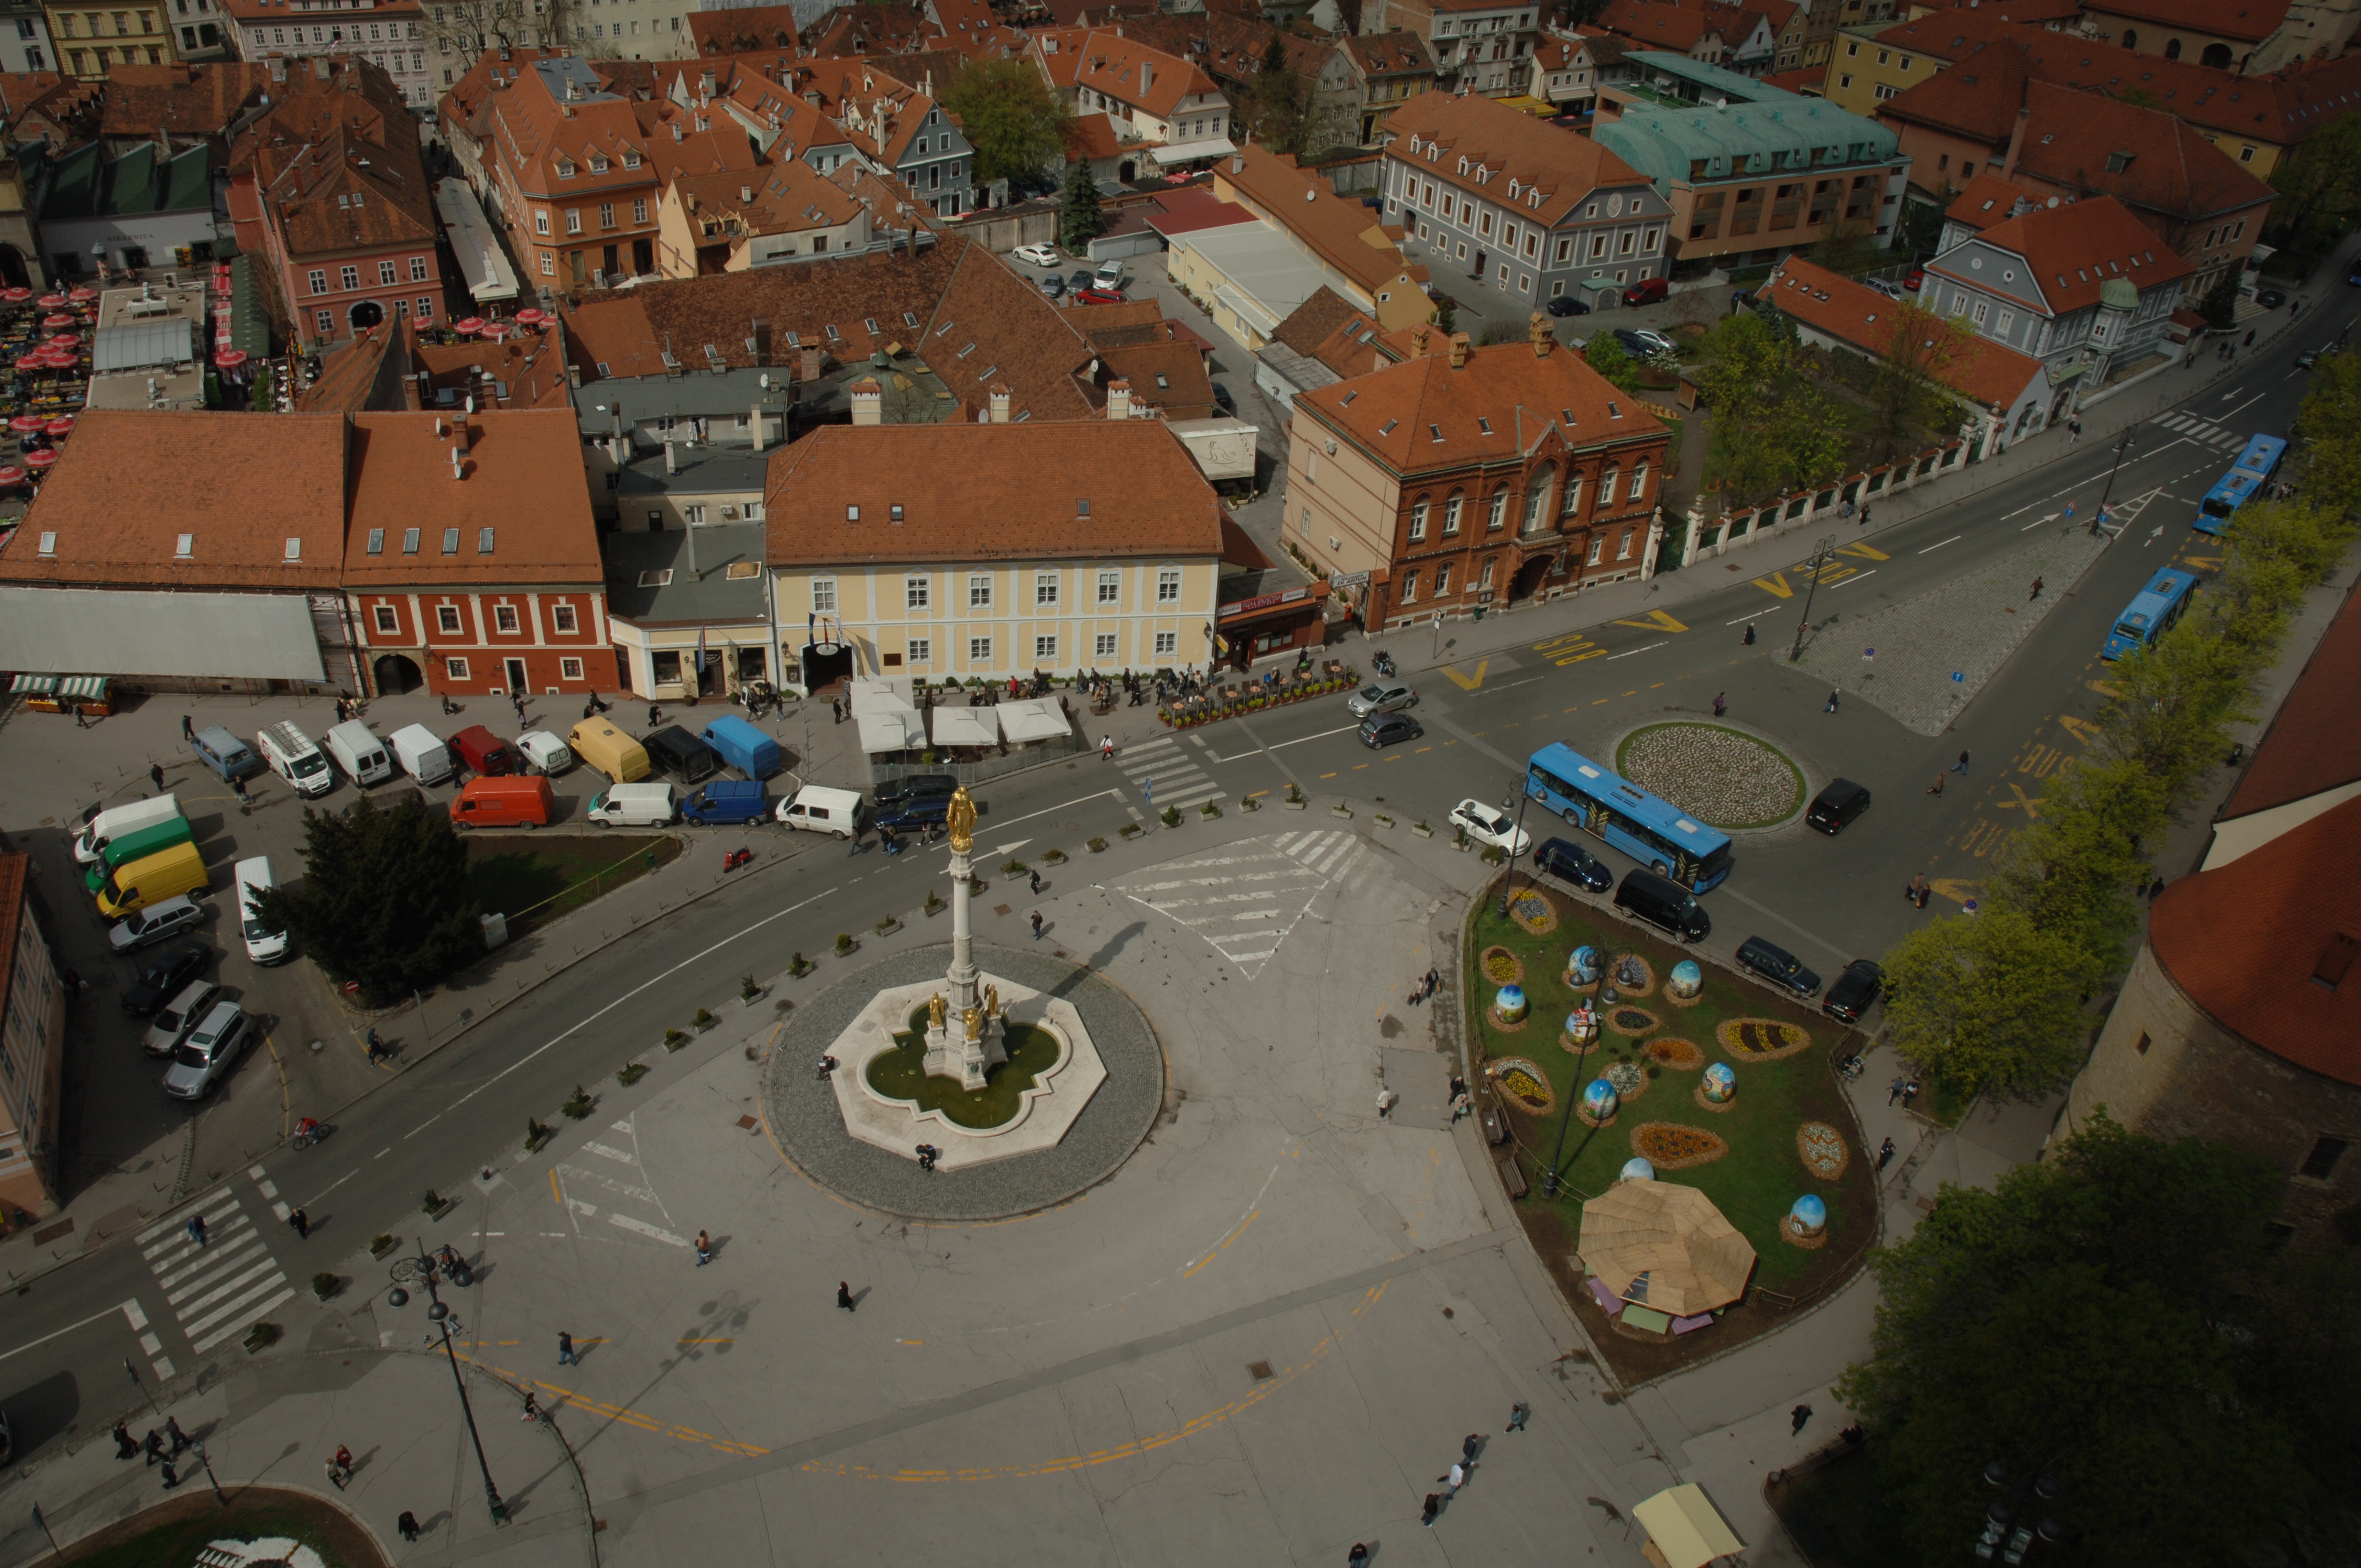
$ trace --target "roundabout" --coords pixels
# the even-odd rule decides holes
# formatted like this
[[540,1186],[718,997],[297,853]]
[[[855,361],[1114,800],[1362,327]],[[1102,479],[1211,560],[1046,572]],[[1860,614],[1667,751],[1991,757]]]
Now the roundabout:
[[1626,735],[1617,745],[1614,766],[1619,773],[1709,826],[1724,831],[1762,830],[1782,826],[1804,807],[1806,788],[1802,770],[1784,752],[1752,735],[1724,725],[1690,721],[1675,721],[1645,726]]

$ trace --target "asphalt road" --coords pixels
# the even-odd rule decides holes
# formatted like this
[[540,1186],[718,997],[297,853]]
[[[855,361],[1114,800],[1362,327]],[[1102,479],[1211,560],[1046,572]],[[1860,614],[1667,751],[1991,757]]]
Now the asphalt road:
[[[1792,827],[1740,839],[1734,872],[1707,900],[1719,952],[1760,932],[1827,975],[1957,907],[1947,899],[1918,914],[1898,899],[1903,882],[1926,870],[1953,900],[1971,889],[2047,773],[2079,749],[2103,672],[2096,656],[2111,621],[2159,565],[2219,556],[2186,522],[2229,454],[2154,422],[2143,427],[2114,485],[2118,499],[2158,490],[2145,515],[2075,583],[2048,585],[2063,599],[1943,735],[1921,737],[1864,702],[1823,713],[1824,685],[1784,661],[1807,595],[1804,563],[1749,553],[1724,586],[1676,607],[1453,665],[1448,627],[1422,669],[1423,637],[1392,641],[1420,692],[1423,739],[1377,754],[1359,746],[1342,701],[1286,707],[1156,741],[1108,763],[1090,756],[990,786],[979,833],[979,867],[1056,844],[1077,857],[1058,877],[1093,879],[1084,843],[1174,802],[1301,787],[1440,823],[1455,801],[1511,796],[1524,755],[1554,739],[1599,756],[1628,729],[1670,711],[1701,715],[1725,692],[1732,718],[1773,738],[1803,764],[1814,788],[1839,772],[1876,791],[1877,806],[1837,839]],[[697,1005],[733,1010],[738,975],[775,976],[795,951],[826,959],[836,933],[916,910],[942,871],[944,849],[885,858],[796,836],[744,880],[639,932],[503,1010],[354,1106],[328,1142],[305,1153],[282,1150],[214,1190],[215,1237],[267,1255],[251,1298],[206,1304],[170,1300],[173,1260],[145,1254],[174,1239],[183,1209],[147,1243],[110,1245],[29,1284],[0,1308],[0,1406],[14,1421],[19,1457],[35,1455],[71,1423],[91,1433],[132,1406],[126,1362],[152,1386],[163,1362],[180,1377],[229,1365],[236,1341],[195,1346],[363,1247],[372,1234],[415,1232],[425,1188],[468,1199],[473,1174],[516,1153],[529,1116],[553,1122],[569,1091],[645,1055]],[[2087,519],[2115,454],[2091,442],[2044,467],[1960,504],[1847,542],[1811,596],[1815,626],[1908,599],[2025,550],[2073,499]],[[2293,356],[2333,337],[2351,315],[2341,297],[2227,390],[2199,393],[2196,413],[2237,434],[2290,429],[2304,386]],[[1027,908],[1016,890],[980,905],[981,935],[1018,936]],[[1964,747],[1979,760],[1969,778],[1934,800],[1921,787]],[[301,1203],[317,1229],[307,1244],[277,1221],[272,1203]],[[1619,875],[1628,859],[1595,845]]]

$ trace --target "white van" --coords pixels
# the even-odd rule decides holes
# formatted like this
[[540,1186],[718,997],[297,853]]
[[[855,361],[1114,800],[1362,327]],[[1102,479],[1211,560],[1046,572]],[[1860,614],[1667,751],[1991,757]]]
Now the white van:
[[87,865],[97,861],[110,839],[170,821],[181,815],[175,795],[168,794],[109,808],[95,815],[73,843],[76,861]]
[[335,725],[325,737],[325,749],[357,784],[365,787],[393,778],[396,773],[384,744],[364,722],[356,719]]
[[644,782],[611,784],[593,796],[585,812],[587,818],[603,827],[617,826],[646,827],[668,824],[675,818],[678,808],[672,784]]
[[295,788],[298,794],[306,796],[323,795],[334,787],[334,775],[326,757],[303,731],[292,722],[283,721],[268,726],[258,737],[258,748],[269,769]]
[[240,929],[249,959],[257,964],[266,966],[283,961],[288,955],[289,940],[286,931],[271,928],[259,918],[252,900],[256,893],[276,886],[269,857],[255,857],[236,861],[234,872]]
[[867,811],[859,792],[808,784],[780,802],[775,812],[776,821],[787,827],[823,832],[848,839],[859,836],[867,828]]
[[389,744],[402,770],[422,784],[434,785],[453,777],[456,769],[452,753],[445,742],[423,725],[410,725],[395,731]]
[[514,744],[526,761],[528,771],[552,777],[564,773],[575,764],[576,759],[572,751],[560,738],[549,731],[537,729],[524,732],[518,737]]

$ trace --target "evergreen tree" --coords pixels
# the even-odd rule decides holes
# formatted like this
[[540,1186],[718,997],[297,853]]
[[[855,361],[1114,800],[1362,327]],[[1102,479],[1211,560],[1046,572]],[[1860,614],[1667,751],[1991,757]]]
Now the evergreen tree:
[[264,891],[257,899],[257,913],[265,923],[288,931],[332,981],[358,981],[360,999],[369,1006],[385,1006],[416,988],[433,985],[482,952],[478,905],[467,890],[466,852],[445,813],[428,810],[421,795],[411,792],[383,812],[366,795],[342,813],[305,809],[305,880]]
[[1105,223],[1099,195],[1086,159],[1077,159],[1068,167],[1060,215],[1060,238],[1065,249],[1078,256],[1085,254],[1090,241],[1104,231]]

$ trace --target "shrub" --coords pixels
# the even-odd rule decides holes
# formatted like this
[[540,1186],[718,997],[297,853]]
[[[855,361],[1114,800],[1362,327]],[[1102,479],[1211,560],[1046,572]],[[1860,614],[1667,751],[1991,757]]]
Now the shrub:
[[1201,817],[1209,819],[1219,817],[1222,814],[1218,804],[1210,800],[1203,803],[1199,809]]
[[1001,868],[1002,873],[1010,876],[1021,876],[1027,874],[1030,869],[1025,861],[1012,857]]
[[572,1097],[561,1106],[561,1111],[567,1118],[578,1121],[586,1118],[595,1107],[595,1102],[588,1095],[585,1087],[577,1083]]
[[840,955],[850,953],[853,948],[854,944],[853,939],[849,933],[840,932],[835,938],[834,948],[836,952]]
[[389,1234],[379,1234],[370,1240],[369,1250],[373,1256],[379,1257],[391,1251],[396,1244],[395,1238]]
[[1181,819],[1177,806],[1169,805],[1160,815],[1159,819],[1166,827],[1177,827]]
[[1090,851],[1093,853],[1104,852],[1106,846],[1106,840],[1102,837],[1093,837],[1087,841],[1087,846]]
[[1287,800],[1292,804],[1303,804],[1305,797],[1297,783],[1290,781],[1288,786]]
[[323,1271],[315,1274],[310,1279],[310,1286],[316,1299],[324,1302],[337,1292],[341,1287],[340,1277],[333,1272]]
[[1487,845],[1481,852],[1481,859],[1486,864],[1497,866],[1504,863],[1507,858],[1505,850],[1499,845]]
[[692,1019],[692,1025],[700,1030],[710,1026],[715,1021],[714,1015],[707,1009],[701,1006],[695,1011]]
[[528,1120],[528,1133],[525,1141],[525,1149],[527,1153],[534,1152],[554,1135],[554,1128],[530,1116]]
[[440,1213],[445,1206],[445,1201],[436,1190],[430,1188],[423,1195],[422,1211],[430,1216]]
[[897,918],[890,916],[876,922],[873,928],[875,933],[881,937],[886,936],[900,928],[900,924]]
[[651,1070],[647,1065],[634,1060],[616,1071],[615,1077],[620,1086],[629,1088]]
[[812,971],[815,966],[797,949],[792,954],[788,972],[793,977],[798,978]]
[[687,1033],[675,1027],[667,1027],[663,1041],[668,1051],[676,1051],[684,1047],[688,1041],[690,1037]]
[[759,995],[762,989],[753,975],[750,972],[741,976],[741,994],[743,999],[751,1000]]

